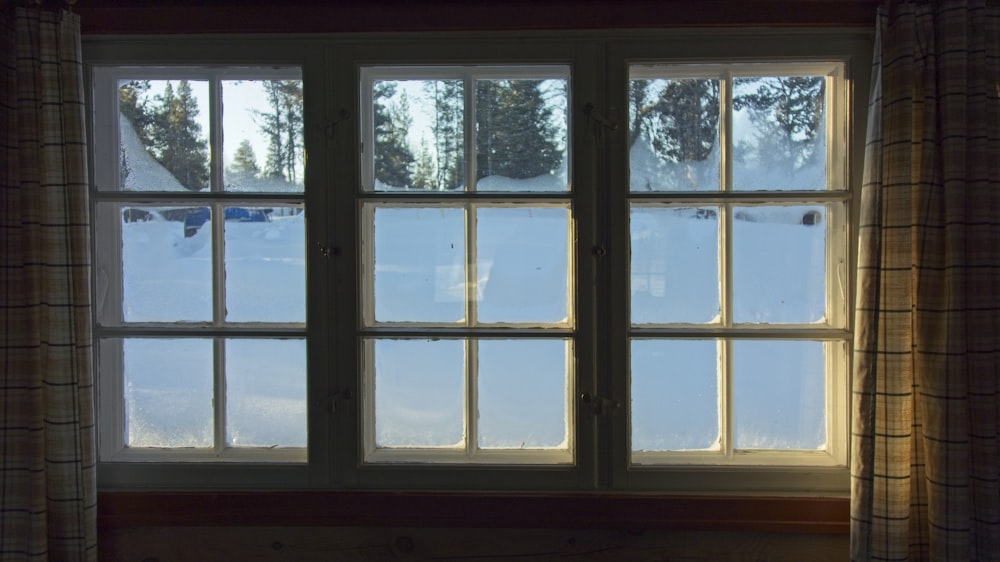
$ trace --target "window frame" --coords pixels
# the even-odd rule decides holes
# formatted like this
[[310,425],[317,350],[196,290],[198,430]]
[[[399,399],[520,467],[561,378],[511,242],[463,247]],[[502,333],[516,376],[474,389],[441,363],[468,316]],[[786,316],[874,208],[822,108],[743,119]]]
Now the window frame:
[[[322,216],[334,219],[307,221],[308,340],[329,343],[323,352],[308,351],[309,446],[307,463],[217,463],[99,462],[98,479],[100,488],[146,489],[167,486],[195,489],[233,489],[319,487],[375,489],[384,488],[527,490],[598,490],[727,493],[847,494],[849,478],[847,466],[632,466],[628,458],[627,415],[590,416],[582,397],[627,397],[627,383],[614,366],[627,364],[624,343],[612,340],[628,324],[618,299],[601,296],[603,288],[628,287],[620,272],[628,270],[627,252],[621,252],[622,226],[615,221],[627,207],[624,196],[616,196],[614,186],[627,176],[627,158],[586,158],[604,151],[621,153],[621,136],[609,126],[626,122],[622,115],[624,88],[603,88],[601,84],[628,84],[628,61],[677,61],[681,52],[685,62],[732,60],[834,60],[846,63],[850,213],[856,217],[863,137],[864,106],[855,99],[869,84],[862,72],[870,59],[871,37],[867,30],[673,30],[632,33],[588,32],[378,34],[298,39],[283,37],[178,37],[165,42],[163,38],[84,38],[84,60],[88,78],[95,66],[197,65],[209,60],[212,65],[255,66],[274,64],[301,66],[305,97],[306,147],[310,154],[304,199],[313,219]],[[359,88],[343,86],[358,83],[360,67],[376,65],[440,65],[445,64],[568,64],[574,90],[570,109],[574,214],[585,225],[577,230],[577,334],[599,344],[577,355],[576,465],[572,467],[504,466],[365,465],[360,435],[361,355],[357,347],[360,287],[357,273],[361,258],[353,242],[360,220],[354,195],[360,190],[362,173],[354,147],[358,146]],[[849,271],[854,271],[854,250],[847,247]],[[598,262],[614,261],[610,270]],[[99,387],[99,401],[108,397]]]

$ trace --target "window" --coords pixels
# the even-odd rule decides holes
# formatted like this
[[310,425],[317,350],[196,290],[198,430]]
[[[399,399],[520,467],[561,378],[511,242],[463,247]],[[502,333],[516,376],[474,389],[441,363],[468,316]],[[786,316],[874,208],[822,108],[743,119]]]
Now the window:
[[178,40],[175,52],[140,40],[98,39],[86,45],[93,93],[94,202],[101,484],[117,486],[443,488],[845,492],[853,223],[859,147],[851,101],[866,42],[834,33],[819,43],[804,33],[676,34],[472,39],[384,41],[375,38],[248,41]]
[[628,332],[631,462],[639,466],[684,463],[717,464],[844,464],[846,440],[842,416],[845,376],[847,344],[845,295],[850,193],[844,163],[843,64],[822,62],[747,64],[632,64],[629,68],[629,185],[628,194],[630,318]]
[[100,449],[104,460],[200,460],[211,459],[304,460],[307,437],[304,161],[301,76],[298,68],[118,68],[95,68],[96,144],[109,149],[97,153],[94,207],[97,266],[97,331],[100,367]]

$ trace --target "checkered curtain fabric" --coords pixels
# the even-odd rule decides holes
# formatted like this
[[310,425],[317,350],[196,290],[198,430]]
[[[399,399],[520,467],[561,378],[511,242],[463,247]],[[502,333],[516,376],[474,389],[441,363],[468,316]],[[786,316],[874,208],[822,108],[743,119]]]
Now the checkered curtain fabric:
[[891,1],[880,7],[861,210],[855,347],[851,544],[853,560],[996,560],[1000,558],[1000,276],[1000,12],[985,0]]
[[37,7],[15,8],[7,5],[0,12],[2,43],[0,64],[0,147],[3,153],[0,193],[0,361],[4,367],[0,376],[0,550],[1,560],[96,560],[96,492],[90,320],[88,206],[82,70],[78,16]]

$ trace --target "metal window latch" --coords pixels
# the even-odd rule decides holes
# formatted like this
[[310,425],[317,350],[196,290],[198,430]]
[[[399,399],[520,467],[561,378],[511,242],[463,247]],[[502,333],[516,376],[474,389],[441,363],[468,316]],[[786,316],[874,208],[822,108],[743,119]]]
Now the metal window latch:
[[614,414],[620,411],[622,407],[621,401],[600,396],[596,396],[586,392],[580,395],[581,402],[585,405],[591,407],[594,414],[598,415],[609,414]]
[[340,247],[336,246],[330,246],[325,244],[319,243],[318,247],[320,254],[324,257],[336,257],[340,255],[341,251]]

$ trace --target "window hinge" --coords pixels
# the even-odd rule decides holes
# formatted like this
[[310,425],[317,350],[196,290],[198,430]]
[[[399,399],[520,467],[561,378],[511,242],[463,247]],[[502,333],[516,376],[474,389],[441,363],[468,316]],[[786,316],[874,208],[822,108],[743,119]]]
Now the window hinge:
[[350,119],[350,112],[346,109],[341,109],[338,115],[338,118],[332,121],[327,122],[324,126],[324,132],[329,139],[332,139],[336,137],[336,130],[338,125],[345,122]]
[[351,400],[353,397],[350,389],[342,389],[334,392],[328,396],[327,407],[328,412],[332,414],[336,412],[337,406],[337,402],[341,400]]
[[581,401],[586,405],[591,407],[594,414],[598,415],[609,414],[614,414],[620,411],[622,407],[621,401],[599,396],[592,395],[591,393],[583,393],[580,397]]

